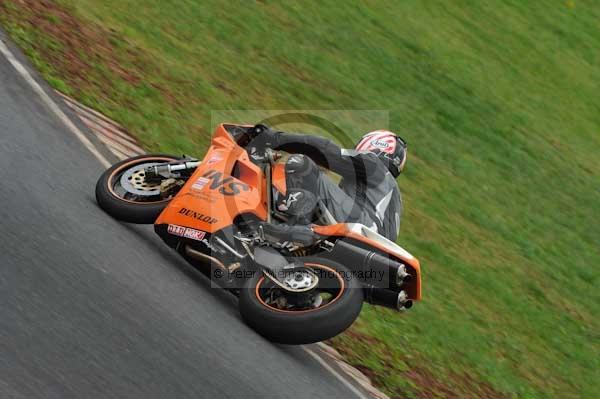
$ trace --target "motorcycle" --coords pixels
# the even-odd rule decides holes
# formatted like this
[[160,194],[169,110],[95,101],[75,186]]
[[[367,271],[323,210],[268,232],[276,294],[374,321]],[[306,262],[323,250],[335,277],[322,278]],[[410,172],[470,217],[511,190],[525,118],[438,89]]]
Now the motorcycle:
[[117,163],[103,173],[96,185],[96,198],[100,207],[115,219],[130,223],[153,224],[155,231],[165,243],[176,251],[195,267],[209,276],[214,283],[238,296],[239,310],[243,320],[256,331],[271,341],[287,344],[306,344],[328,339],[347,329],[359,315],[363,302],[403,311],[411,308],[413,301],[421,299],[420,262],[400,246],[362,224],[337,222],[318,198],[315,208],[309,207],[311,227],[294,225],[294,217],[275,206],[275,199],[286,195],[284,154],[268,148],[258,149],[248,146],[261,132],[260,126],[221,124],[216,128],[204,160],[160,154],[141,155]]

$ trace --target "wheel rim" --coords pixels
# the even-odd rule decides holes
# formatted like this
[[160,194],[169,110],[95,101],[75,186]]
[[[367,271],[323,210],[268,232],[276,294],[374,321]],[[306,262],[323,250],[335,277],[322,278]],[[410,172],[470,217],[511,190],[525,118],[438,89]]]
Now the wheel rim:
[[[310,308],[302,307],[295,309],[285,308],[281,307],[281,302],[276,300],[283,296],[290,297],[290,293],[279,288],[269,280],[262,276],[257,283],[254,292],[254,294],[260,303],[271,310],[284,313],[295,314],[319,311],[326,307],[331,305],[340,299],[346,288],[346,283],[340,272],[330,267],[316,263],[304,263],[304,265],[314,271],[319,270],[321,275],[320,280],[323,279],[323,271],[329,276],[326,282],[327,289],[322,287],[321,281],[311,292],[302,294],[309,294],[320,297],[322,302],[315,307]],[[281,296],[274,300],[272,293],[278,291]],[[322,294],[327,294],[328,298],[324,298]],[[337,282],[337,285],[332,285],[331,282]]]
[[109,191],[116,197],[123,201],[138,204],[154,204],[168,202],[170,198],[160,199],[160,184],[149,184],[144,181],[145,174],[144,169],[161,163],[176,160],[172,158],[158,157],[133,160],[122,165],[113,171],[109,177],[107,182]]

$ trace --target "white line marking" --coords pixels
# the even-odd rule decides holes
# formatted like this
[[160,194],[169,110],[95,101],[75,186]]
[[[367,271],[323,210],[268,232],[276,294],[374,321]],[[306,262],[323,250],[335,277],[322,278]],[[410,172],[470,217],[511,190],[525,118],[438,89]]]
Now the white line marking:
[[318,355],[311,350],[306,347],[303,347],[304,350],[319,363],[329,372],[358,397],[361,399],[369,399],[351,383],[335,370],[324,360]]
[[51,98],[33,78],[27,70],[15,57],[2,40],[0,40],[0,51],[15,69],[39,96],[44,103],[58,118],[80,141],[98,160],[106,168],[110,167],[111,163],[103,156],[86,136],[75,125],[64,113]]
[[[66,101],[68,106],[74,107],[91,114],[95,117],[103,121],[108,124],[113,125],[118,129],[123,129],[123,127],[115,121],[110,119],[104,115],[95,110],[84,105],[71,98],[57,90],[54,90],[58,95]],[[135,140],[131,137],[124,135],[125,138],[134,142]]]
[[112,146],[112,143],[104,141],[98,135],[98,137],[101,141],[107,145],[109,151],[114,155],[120,160],[124,160],[131,157],[130,155],[125,154],[121,152],[116,148]]
[[102,142],[108,146],[106,147],[113,148],[126,155],[126,158],[132,157],[140,154],[121,145],[118,142],[107,137],[99,134],[96,134],[97,138]]

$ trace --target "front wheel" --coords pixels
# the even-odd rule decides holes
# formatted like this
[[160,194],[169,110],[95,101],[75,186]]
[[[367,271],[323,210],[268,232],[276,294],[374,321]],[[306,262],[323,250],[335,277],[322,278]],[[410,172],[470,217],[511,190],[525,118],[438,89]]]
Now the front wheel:
[[279,287],[260,272],[245,282],[244,288],[240,291],[239,306],[241,315],[245,322],[256,331],[268,339],[278,343],[299,345],[322,341],[341,333],[351,325],[360,313],[363,300],[362,286],[352,277],[347,269],[335,262],[317,257],[304,257],[300,258],[290,258],[290,261],[302,262],[304,268],[308,269],[318,276],[318,284],[311,291],[300,293],[291,293]]
[[177,161],[181,158],[169,155],[155,154],[153,155],[142,155],[124,160],[114,165],[102,174],[97,183],[95,192],[97,202],[101,208],[116,219],[126,222],[144,224],[152,224],[170,201],[170,197],[166,197],[161,190],[161,184],[154,182],[146,182],[144,168],[164,163]]

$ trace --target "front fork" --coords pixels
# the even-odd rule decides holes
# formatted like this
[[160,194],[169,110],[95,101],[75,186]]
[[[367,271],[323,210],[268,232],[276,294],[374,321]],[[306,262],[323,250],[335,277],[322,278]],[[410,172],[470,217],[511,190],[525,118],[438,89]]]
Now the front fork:
[[201,163],[201,161],[195,160],[188,160],[184,162],[168,163],[151,166],[145,169],[145,173],[146,179],[163,179],[173,177],[172,174],[175,172],[191,171],[196,169]]
[[266,183],[267,221],[267,223],[271,223],[272,219],[272,210],[273,206],[272,201],[273,201],[272,174],[272,166],[275,161],[274,154],[273,150],[267,149],[265,154],[267,162],[265,162],[264,170]]

